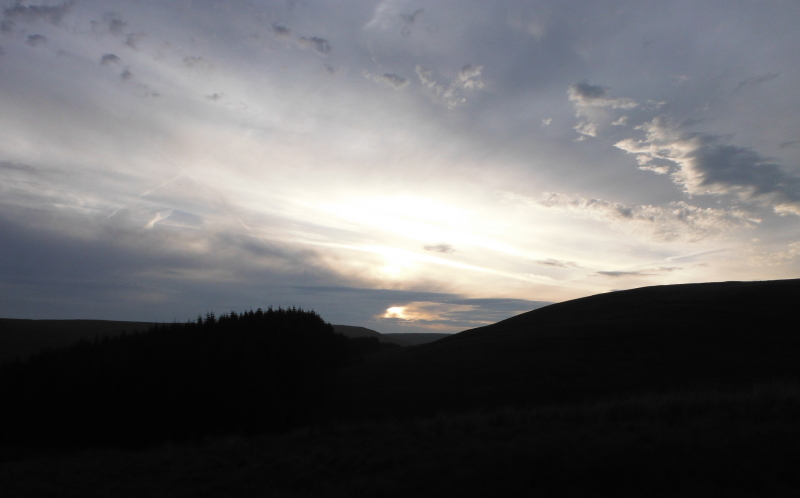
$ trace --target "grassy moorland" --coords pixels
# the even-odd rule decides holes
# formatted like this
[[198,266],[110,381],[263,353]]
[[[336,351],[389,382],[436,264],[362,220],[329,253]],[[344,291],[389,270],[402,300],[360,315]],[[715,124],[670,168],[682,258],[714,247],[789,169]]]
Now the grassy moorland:
[[731,392],[699,391],[617,398],[575,405],[441,415],[427,419],[349,424],[325,424],[284,434],[210,439],[195,444],[165,445],[146,451],[94,450],[0,464],[0,479],[5,497],[92,496],[138,497],[143,496],[308,496],[331,497],[368,496],[507,496],[523,494],[531,496],[710,496],[743,497],[757,496],[794,497],[800,492],[800,386],[784,384],[767,384]]

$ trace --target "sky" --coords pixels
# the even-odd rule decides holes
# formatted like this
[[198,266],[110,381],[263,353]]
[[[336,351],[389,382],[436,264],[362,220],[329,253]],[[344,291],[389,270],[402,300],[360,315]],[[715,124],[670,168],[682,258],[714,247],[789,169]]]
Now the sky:
[[793,0],[655,1],[384,0],[380,1],[4,1],[0,26],[0,314],[8,318],[82,318],[180,322],[211,312],[293,306],[314,310],[331,323],[364,326],[383,332],[455,332],[485,325],[552,303],[617,290],[678,283],[799,278],[800,260],[800,3]]

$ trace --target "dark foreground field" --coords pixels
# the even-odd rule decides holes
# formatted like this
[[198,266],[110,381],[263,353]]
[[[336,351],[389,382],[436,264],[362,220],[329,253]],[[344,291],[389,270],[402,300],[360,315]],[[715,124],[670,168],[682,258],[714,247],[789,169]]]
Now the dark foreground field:
[[770,384],[728,393],[703,391],[613,399],[595,403],[533,409],[507,409],[392,422],[323,425],[276,436],[214,439],[195,444],[165,445],[146,451],[97,450],[0,464],[0,479],[4,497],[77,497],[206,496],[210,497],[303,496],[336,497],[367,496],[555,496],[796,497],[800,491],[800,386],[781,384]]
[[524,494],[555,496],[800,496],[800,331],[795,310],[800,293],[800,280],[765,282],[735,282],[654,287],[598,295],[545,307],[489,326],[463,332],[429,344],[383,351],[333,373],[327,388],[327,397],[310,425],[290,432],[246,437],[209,437],[194,443],[162,444],[145,451],[83,450],[0,463],[0,496],[472,496]]

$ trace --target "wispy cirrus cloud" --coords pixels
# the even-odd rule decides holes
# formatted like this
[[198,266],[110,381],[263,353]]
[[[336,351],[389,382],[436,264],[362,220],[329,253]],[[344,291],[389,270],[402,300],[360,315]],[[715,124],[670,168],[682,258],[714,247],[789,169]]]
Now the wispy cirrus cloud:
[[639,270],[625,271],[597,271],[595,275],[615,278],[628,277],[655,276],[667,274],[679,270],[683,269],[679,267],[659,267],[657,268],[652,268]]
[[481,78],[483,71],[483,67],[468,64],[463,66],[449,84],[441,83],[436,80],[433,70],[425,69],[422,65],[417,65],[415,70],[422,85],[434,99],[443,104],[450,109],[457,107],[467,102],[465,94],[466,90],[479,90],[484,88],[484,84]]
[[701,208],[682,201],[670,203],[668,207],[645,205],[632,206],[606,200],[546,192],[541,197],[533,198],[511,193],[504,193],[505,198],[541,209],[559,211],[579,218],[592,219],[607,223],[614,229],[652,240],[667,242],[679,241],[688,242],[696,242],[752,227],[757,220],[751,220],[745,212],[715,208]]

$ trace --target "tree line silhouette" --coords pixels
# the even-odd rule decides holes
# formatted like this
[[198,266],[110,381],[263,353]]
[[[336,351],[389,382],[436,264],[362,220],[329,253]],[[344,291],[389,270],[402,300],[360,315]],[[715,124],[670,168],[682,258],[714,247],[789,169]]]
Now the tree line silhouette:
[[179,441],[234,433],[241,434],[282,430],[313,421],[323,409],[324,392],[330,375],[335,369],[357,362],[367,353],[382,349],[377,338],[348,338],[338,333],[315,312],[293,308],[228,313],[217,318],[212,312],[189,323],[157,326],[145,332],[83,341],[68,347],[44,351],[25,361],[0,365],[0,392],[4,407],[0,412],[0,445],[4,448],[54,448],[123,446],[130,447],[144,446],[170,440]]

